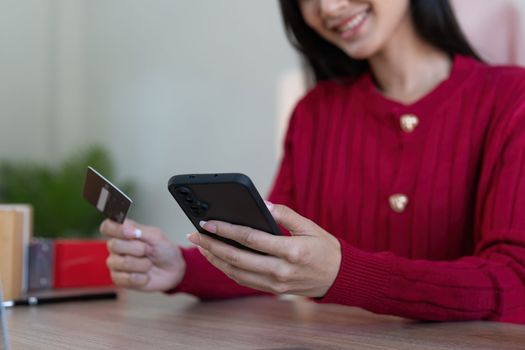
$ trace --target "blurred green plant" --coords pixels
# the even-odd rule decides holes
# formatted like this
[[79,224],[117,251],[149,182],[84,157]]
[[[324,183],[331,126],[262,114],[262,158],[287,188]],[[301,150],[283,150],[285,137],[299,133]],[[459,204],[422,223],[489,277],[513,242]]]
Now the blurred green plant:
[[[86,171],[88,165],[93,167],[107,178],[114,179],[114,167],[109,153],[102,147],[97,146],[73,155],[55,168],[35,163],[6,161],[0,162],[0,202],[9,203],[28,203],[33,205],[34,211],[34,234],[39,237],[56,238],[61,237],[74,238],[89,238],[98,236],[98,228],[104,217],[83,199],[82,192]],[[133,190],[133,185],[129,182],[119,183],[119,187],[129,195]]]

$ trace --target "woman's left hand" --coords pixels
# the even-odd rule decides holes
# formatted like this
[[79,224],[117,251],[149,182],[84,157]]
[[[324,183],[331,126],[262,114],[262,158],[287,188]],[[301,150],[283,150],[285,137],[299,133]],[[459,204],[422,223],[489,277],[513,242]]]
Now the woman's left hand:
[[207,231],[236,241],[243,245],[268,254],[262,255],[238,248],[197,232],[188,235],[188,239],[199,248],[200,252],[215,266],[236,282],[242,285],[263,291],[280,294],[293,294],[311,297],[320,297],[324,296],[334,281],[338,273],[341,260],[341,250],[339,241],[333,236],[310,220],[301,216],[287,206],[267,204],[276,222],[288,230],[293,236],[276,236],[251,228],[218,221],[201,222],[201,226]]

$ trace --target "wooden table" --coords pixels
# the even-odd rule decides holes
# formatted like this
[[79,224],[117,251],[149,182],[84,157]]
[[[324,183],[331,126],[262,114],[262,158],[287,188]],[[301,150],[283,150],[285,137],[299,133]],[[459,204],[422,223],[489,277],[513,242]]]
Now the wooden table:
[[487,322],[431,323],[416,322],[395,317],[376,315],[359,309],[333,305],[319,305],[303,299],[285,300],[261,297],[215,302],[199,302],[188,295],[168,296],[130,292],[124,294],[117,300],[82,302],[43,305],[30,307],[20,306],[8,309],[7,315],[12,349],[204,349],[250,349],[273,350],[328,349],[477,349],[525,349],[525,326]]

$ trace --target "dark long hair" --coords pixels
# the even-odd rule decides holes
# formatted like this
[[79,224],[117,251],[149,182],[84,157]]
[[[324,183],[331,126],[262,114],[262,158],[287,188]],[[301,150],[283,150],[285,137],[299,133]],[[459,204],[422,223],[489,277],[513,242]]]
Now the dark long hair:
[[[295,48],[303,55],[308,71],[312,74],[315,81],[334,79],[338,81],[342,78],[358,76],[369,69],[368,61],[354,59],[335,46],[324,39],[308,26],[304,20],[297,0],[280,0],[280,5],[287,37]],[[458,54],[472,57],[481,60],[465,37],[458,23],[454,13],[448,0],[410,0],[410,7],[411,16],[417,33],[422,39],[451,56]]]

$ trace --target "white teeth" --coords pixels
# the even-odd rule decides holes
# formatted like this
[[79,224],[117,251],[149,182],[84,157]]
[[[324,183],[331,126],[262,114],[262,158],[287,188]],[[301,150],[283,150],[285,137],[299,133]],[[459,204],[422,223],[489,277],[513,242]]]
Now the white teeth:
[[340,30],[340,32],[342,32],[354,29],[356,27],[366,18],[367,14],[367,12],[362,12],[356,16],[349,22],[343,27]]

